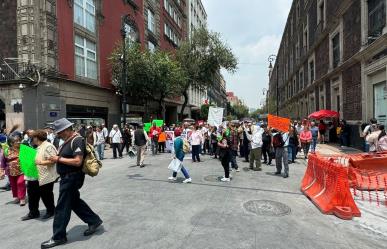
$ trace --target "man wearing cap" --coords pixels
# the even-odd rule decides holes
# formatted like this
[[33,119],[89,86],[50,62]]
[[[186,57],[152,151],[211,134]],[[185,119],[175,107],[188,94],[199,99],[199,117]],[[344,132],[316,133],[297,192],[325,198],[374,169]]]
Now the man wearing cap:
[[84,231],[84,236],[89,236],[95,233],[98,228],[102,223],[102,221],[98,215],[93,212],[90,208],[80,197],[79,189],[81,188],[84,182],[85,175],[82,171],[82,167],[84,159],[86,145],[84,139],[74,132],[72,123],[63,117],[53,123],[53,127],[58,137],[65,141],[59,150],[58,155],[50,157],[49,160],[56,164],[57,172],[61,178],[59,190],[59,196],[56,207],[53,225],[53,235],[51,239],[42,243],[40,248],[50,248],[67,243],[66,230],[67,226],[70,220],[71,212],[72,210],[83,221],[89,225],[88,229]]

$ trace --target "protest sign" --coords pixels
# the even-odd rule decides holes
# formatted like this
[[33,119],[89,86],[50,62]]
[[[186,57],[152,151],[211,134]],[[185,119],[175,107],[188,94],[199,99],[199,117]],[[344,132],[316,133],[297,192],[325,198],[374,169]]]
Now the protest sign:
[[156,123],[156,127],[162,127],[164,125],[164,121],[162,120],[154,120],[153,119],[152,124],[155,123]]
[[144,129],[148,134],[150,132],[151,124],[152,123],[144,123]]
[[174,150],[173,145],[174,147],[174,131],[165,131],[166,135],[166,150],[170,152],[173,152]]
[[224,108],[210,107],[209,109],[208,116],[208,120],[207,122],[209,125],[218,127],[222,124],[223,118],[223,116]]
[[19,157],[21,169],[25,176],[36,179],[38,179],[38,172],[37,167],[35,163],[35,159],[37,152],[36,150],[30,147],[23,144],[21,144],[20,147]]
[[289,131],[290,119],[276,116],[274,115],[270,115],[269,113],[268,118],[268,126],[272,128],[276,129],[283,132],[287,132]]

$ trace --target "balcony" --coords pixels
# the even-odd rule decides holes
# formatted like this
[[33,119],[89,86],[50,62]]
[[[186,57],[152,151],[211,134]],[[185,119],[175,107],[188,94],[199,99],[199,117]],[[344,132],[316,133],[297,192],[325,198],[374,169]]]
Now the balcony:
[[34,76],[36,70],[35,66],[29,63],[22,62],[12,63],[5,63],[4,61],[4,63],[0,65],[0,81],[10,81],[23,79],[27,79]]

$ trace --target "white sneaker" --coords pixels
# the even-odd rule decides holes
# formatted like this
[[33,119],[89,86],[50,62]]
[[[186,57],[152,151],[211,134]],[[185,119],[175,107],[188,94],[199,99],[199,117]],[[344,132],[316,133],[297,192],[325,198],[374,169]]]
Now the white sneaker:
[[237,170],[236,168],[236,172],[240,172],[240,171],[239,167]]
[[230,182],[230,178],[226,178],[224,177],[220,180],[223,182]]
[[177,177],[172,177],[172,176],[167,179],[171,181],[176,181],[177,179]]
[[192,179],[190,178],[186,179],[182,182],[185,183],[191,183],[192,181]]

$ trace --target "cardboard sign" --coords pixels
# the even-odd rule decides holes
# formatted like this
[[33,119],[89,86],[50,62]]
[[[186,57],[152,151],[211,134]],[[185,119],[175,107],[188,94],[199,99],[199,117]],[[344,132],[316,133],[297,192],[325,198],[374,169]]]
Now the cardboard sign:
[[175,136],[174,135],[174,131],[165,131],[166,135],[166,150],[172,152],[174,151],[174,140]]
[[272,128],[276,129],[283,132],[289,132],[290,119],[276,116],[274,115],[270,115],[269,113],[268,118],[268,126]]
[[224,108],[209,107],[208,117],[208,121],[207,122],[209,125],[218,127],[222,124],[223,118]]
[[152,124],[150,123],[144,123],[144,129],[148,134],[150,131],[150,129]]

